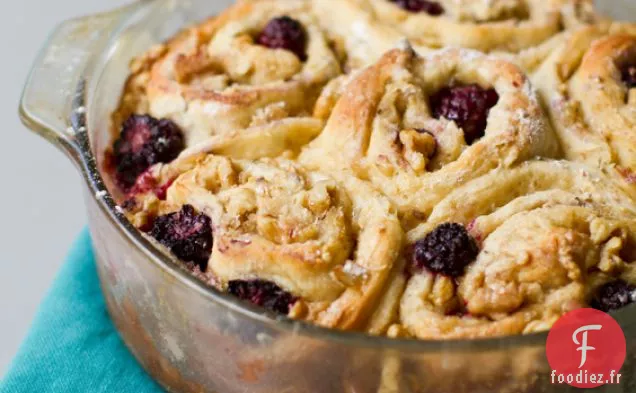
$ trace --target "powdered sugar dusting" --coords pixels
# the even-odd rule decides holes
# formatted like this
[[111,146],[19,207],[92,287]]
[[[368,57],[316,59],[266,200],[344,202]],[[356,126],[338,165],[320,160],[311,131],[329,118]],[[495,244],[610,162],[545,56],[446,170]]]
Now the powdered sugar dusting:
[[546,125],[544,122],[542,117],[534,118],[525,110],[520,108],[514,112],[513,116],[513,120],[520,126],[526,129],[529,133],[529,137],[531,138],[541,133]]
[[348,260],[345,264],[343,268],[343,271],[348,274],[354,276],[359,277],[364,276],[367,272],[367,270],[363,267],[357,264],[352,261]]
[[463,48],[459,50],[459,55],[462,62],[471,62],[485,58],[485,55],[481,52],[475,50]]
[[413,48],[409,40],[405,38],[401,39],[396,43],[396,48],[406,51],[413,51]]
[[522,87],[522,90],[525,95],[530,99],[533,104],[539,104],[538,99],[537,93],[534,87],[530,81],[529,79],[526,79]]
[[452,58],[458,55],[460,63],[468,63],[486,58],[486,56],[484,53],[471,49],[450,46],[432,52],[424,55],[425,58],[429,59],[439,59]]

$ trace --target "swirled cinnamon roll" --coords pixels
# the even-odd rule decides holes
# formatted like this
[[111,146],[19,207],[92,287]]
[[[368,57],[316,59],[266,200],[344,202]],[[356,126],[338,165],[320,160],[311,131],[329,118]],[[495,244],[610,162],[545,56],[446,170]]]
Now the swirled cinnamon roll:
[[237,297],[279,313],[334,328],[363,330],[380,317],[373,317],[381,303],[390,278],[396,269],[402,270],[399,259],[403,235],[396,215],[388,200],[354,177],[341,177],[339,181],[318,172],[309,172],[284,159],[255,161],[237,160],[211,155],[202,154],[177,160],[169,165],[155,167],[154,176],[157,184],[169,184],[163,196],[151,191],[137,195],[128,205],[130,221],[164,246],[205,280]]
[[[387,40],[396,34],[385,31],[392,28],[411,40],[415,45],[433,48],[452,46],[476,49],[484,51],[503,51],[514,52],[540,44],[565,29],[585,23],[593,22],[600,18],[595,14],[592,0],[496,0],[492,1],[452,0],[346,0],[342,10],[348,19],[352,20],[351,35],[367,25],[378,25],[382,32],[374,32]],[[329,7],[331,3],[327,1],[317,2],[320,7]],[[374,23],[363,23],[368,19],[377,21]]]
[[636,25],[616,25],[610,28],[590,27],[572,33],[558,46],[534,74],[533,78],[548,109],[553,124],[563,147],[566,158],[599,166],[616,165],[619,172],[631,183],[636,183]]
[[[216,17],[186,30],[166,44],[157,46],[131,64],[133,73],[127,84],[120,108],[114,115],[115,127],[122,127],[120,136],[125,133],[131,115],[149,115],[154,122],[169,121],[180,130],[182,141],[179,151],[184,148],[249,159],[274,156],[296,151],[320,132],[324,122],[311,116],[317,99],[323,87],[332,79],[341,74],[342,52],[336,49],[312,11],[311,2],[263,0],[255,2],[240,2]],[[144,163],[139,163],[132,169],[120,163],[127,158],[114,158],[119,169],[118,184],[125,189],[130,188],[136,177],[143,171]],[[169,162],[175,155],[170,155],[150,162]]]
[[460,187],[436,206],[427,222],[410,231],[408,235],[412,276],[409,280],[401,302],[400,316],[402,333],[421,338],[465,338],[488,337],[545,331],[563,314],[576,308],[591,306],[609,312],[636,301],[636,206],[633,193],[618,177],[578,164],[561,161],[527,162],[516,169],[500,169]]
[[359,177],[369,181],[395,202],[408,227],[409,221],[419,222],[429,214],[435,205],[455,188],[498,167],[510,167],[536,156],[552,157],[558,154],[558,147],[552,131],[526,76],[515,66],[505,61],[469,50],[449,49],[422,57],[408,48],[390,51],[376,64],[363,71],[346,87],[322,133],[304,149],[299,158],[302,165],[335,173],[352,168]]

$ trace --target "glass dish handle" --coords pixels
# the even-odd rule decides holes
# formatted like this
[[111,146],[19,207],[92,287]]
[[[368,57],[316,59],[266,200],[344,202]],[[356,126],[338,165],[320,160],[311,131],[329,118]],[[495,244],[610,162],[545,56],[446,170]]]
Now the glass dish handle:
[[112,12],[74,19],[61,23],[51,34],[47,42],[38,55],[28,77],[20,102],[19,112],[21,120],[27,127],[46,139],[59,148],[76,164],[80,164],[80,151],[76,137],[77,133],[83,131],[75,126],[74,117],[84,116],[85,108],[74,105],[79,95],[83,94],[82,86],[87,77],[86,73],[90,68],[90,64],[105,48],[115,29],[120,25],[124,18],[152,0],[142,0]]

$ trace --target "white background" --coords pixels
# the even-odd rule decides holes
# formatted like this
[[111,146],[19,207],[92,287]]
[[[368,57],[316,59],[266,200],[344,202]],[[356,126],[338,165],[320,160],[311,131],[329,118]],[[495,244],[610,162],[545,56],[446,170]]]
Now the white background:
[[[20,123],[17,116],[18,98],[30,65],[47,36],[57,23],[66,19],[113,8],[126,2],[125,0],[0,0],[0,14],[2,18],[0,26],[0,142],[0,376],[2,375],[26,333],[38,305],[58,270],[71,243],[86,222],[80,187],[80,180],[71,164],[57,151],[41,139],[27,131]],[[607,0],[605,4],[613,4],[622,16],[626,14],[626,7],[636,8],[634,0]]]

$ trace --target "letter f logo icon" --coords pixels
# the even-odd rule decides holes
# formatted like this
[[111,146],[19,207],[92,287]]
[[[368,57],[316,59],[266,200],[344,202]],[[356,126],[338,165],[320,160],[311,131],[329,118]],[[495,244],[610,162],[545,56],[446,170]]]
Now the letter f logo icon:
[[[579,369],[583,367],[587,360],[587,352],[596,349],[596,348],[587,345],[588,343],[588,331],[593,330],[597,330],[597,331],[602,329],[602,325],[587,325],[581,327],[575,331],[572,336],[572,339],[575,344],[580,345],[577,349],[577,351],[581,351],[581,362],[579,366]],[[577,337],[582,332],[582,339],[580,343]]]

